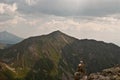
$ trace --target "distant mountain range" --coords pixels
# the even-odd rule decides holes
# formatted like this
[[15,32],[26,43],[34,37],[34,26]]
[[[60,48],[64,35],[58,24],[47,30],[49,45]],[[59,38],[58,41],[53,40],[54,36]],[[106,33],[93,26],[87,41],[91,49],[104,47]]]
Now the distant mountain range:
[[4,32],[0,32],[0,43],[9,44],[15,44],[23,40],[23,38],[21,38],[13,34],[6,31],[2,31]]
[[73,75],[76,70],[78,64],[80,60],[83,60],[85,62],[87,71],[88,74],[93,72],[97,72],[102,70],[103,69],[111,67],[117,64],[120,64],[120,47],[114,44],[110,43],[106,43],[102,41],[90,40],[86,39],[80,40],[73,37],[71,37],[59,31],[55,31],[47,35],[38,36],[34,37],[31,37],[22,41],[22,42],[16,44],[6,49],[0,50],[0,59],[1,63],[0,64],[2,68],[1,69],[0,76],[2,79],[3,80],[8,80],[6,79],[13,80],[73,80]]

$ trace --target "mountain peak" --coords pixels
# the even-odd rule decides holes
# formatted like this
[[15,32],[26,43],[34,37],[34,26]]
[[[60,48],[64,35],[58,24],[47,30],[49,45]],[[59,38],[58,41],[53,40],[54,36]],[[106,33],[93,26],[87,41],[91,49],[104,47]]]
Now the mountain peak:
[[1,31],[3,32],[0,32],[1,33],[10,33],[6,31]]
[[60,31],[59,30],[55,31],[49,34],[64,34]]
[[62,35],[66,35],[66,34],[59,30],[55,31],[49,34],[52,35],[57,35],[55,36]]
[[53,32],[59,33],[63,33],[59,30],[57,30]]
[[8,35],[12,35],[16,36],[16,35],[7,31],[4,31],[0,32],[0,34],[4,35],[4,36]]
[[[116,64],[119,64],[120,62],[120,57],[119,59],[120,53],[120,48],[114,45],[112,45],[105,43],[92,40],[78,40],[65,34],[58,30],[59,31],[55,31],[47,35],[32,37],[21,42],[4,50],[1,50],[0,53],[0,58],[2,62],[8,63],[7,65],[16,72],[15,74],[17,73],[17,75],[12,75],[18,79],[20,79],[21,78],[25,80],[29,80],[32,78],[34,78],[34,80],[59,80],[57,79],[64,80],[72,80],[73,75],[73,71],[77,70],[75,69],[80,60],[82,60],[85,62],[88,73],[88,74],[92,72],[97,72],[105,68],[111,67]],[[70,74],[65,74],[68,73]],[[22,74],[23,76],[20,75]],[[109,64],[108,62],[109,60]],[[51,74],[52,72],[52,76]]]
[[14,44],[19,42],[23,40],[22,38],[15,35],[7,31],[3,31],[1,32],[0,33],[0,41],[1,43],[10,44]]
[[1,31],[4,32],[8,32],[6,31]]
[[58,30],[56,31],[55,31],[49,34],[49,36],[54,36],[55,37],[63,35],[66,35],[64,33]]

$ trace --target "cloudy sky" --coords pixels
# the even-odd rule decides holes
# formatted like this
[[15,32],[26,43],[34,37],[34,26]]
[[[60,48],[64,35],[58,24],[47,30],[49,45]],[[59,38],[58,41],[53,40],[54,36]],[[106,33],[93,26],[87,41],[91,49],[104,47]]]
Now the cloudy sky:
[[56,30],[60,30],[70,35],[80,39],[84,39],[84,38],[100,40],[107,42],[112,42],[117,44],[120,45],[120,0],[0,0],[0,31],[7,31],[15,34],[21,37],[27,38],[27,37],[45,34],[49,33]]

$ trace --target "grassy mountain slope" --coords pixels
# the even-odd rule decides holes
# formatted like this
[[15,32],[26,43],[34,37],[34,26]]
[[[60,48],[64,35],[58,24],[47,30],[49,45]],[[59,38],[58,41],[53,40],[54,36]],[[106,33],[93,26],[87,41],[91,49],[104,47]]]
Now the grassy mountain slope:
[[16,72],[15,78],[18,79],[25,80],[23,79],[30,80],[72,80],[73,74],[76,68],[76,67],[80,60],[84,60],[86,64],[86,66],[88,73],[95,72],[99,71],[105,68],[110,67],[116,64],[120,64],[120,58],[119,60],[120,53],[120,49],[119,47],[115,45],[110,43],[106,43],[98,41],[92,40],[79,40],[69,36],[59,31],[55,31],[55,32],[45,35],[34,37],[29,38],[9,48],[5,49],[0,52],[0,57],[1,61],[5,63],[10,67],[15,69],[15,74]]
[[4,49],[9,47],[13,45],[12,44],[8,44],[0,43],[0,49]]
[[3,49],[7,46],[5,44],[0,43],[0,49]]
[[[63,56],[66,57],[66,60],[68,64],[69,62],[73,64],[73,68],[75,63],[80,63],[78,62],[76,61],[83,60],[86,62],[86,66],[88,73],[100,71],[105,68],[111,67],[117,64],[120,64],[120,58],[119,60],[120,52],[120,47],[117,46],[111,43],[106,43],[101,41],[89,40],[85,39],[83,40],[76,41],[69,45],[66,45],[63,49]],[[70,57],[67,57],[68,56]]]

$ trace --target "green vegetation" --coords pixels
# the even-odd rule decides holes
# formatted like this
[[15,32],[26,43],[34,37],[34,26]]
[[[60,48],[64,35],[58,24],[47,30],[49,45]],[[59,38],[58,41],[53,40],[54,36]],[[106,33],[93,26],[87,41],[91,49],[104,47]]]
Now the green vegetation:
[[21,42],[20,43],[3,50],[0,50],[0,59],[8,65],[9,67],[14,68],[15,68],[15,72],[10,73],[12,72],[7,71],[7,73],[0,72],[0,76],[1,76],[7,80],[8,77],[12,76],[11,79],[20,80],[62,80],[66,79],[69,80],[73,78],[73,73],[75,72],[77,64],[78,64],[80,60],[83,60],[85,62],[87,70],[88,73],[95,72],[102,70],[102,69],[110,67],[116,64],[120,64],[120,57],[119,59],[120,53],[120,48],[117,46],[113,44],[105,43],[100,41],[90,40],[79,40],[69,36],[59,31],[57,31],[47,35],[46,35],[34,37],[29,38]]

